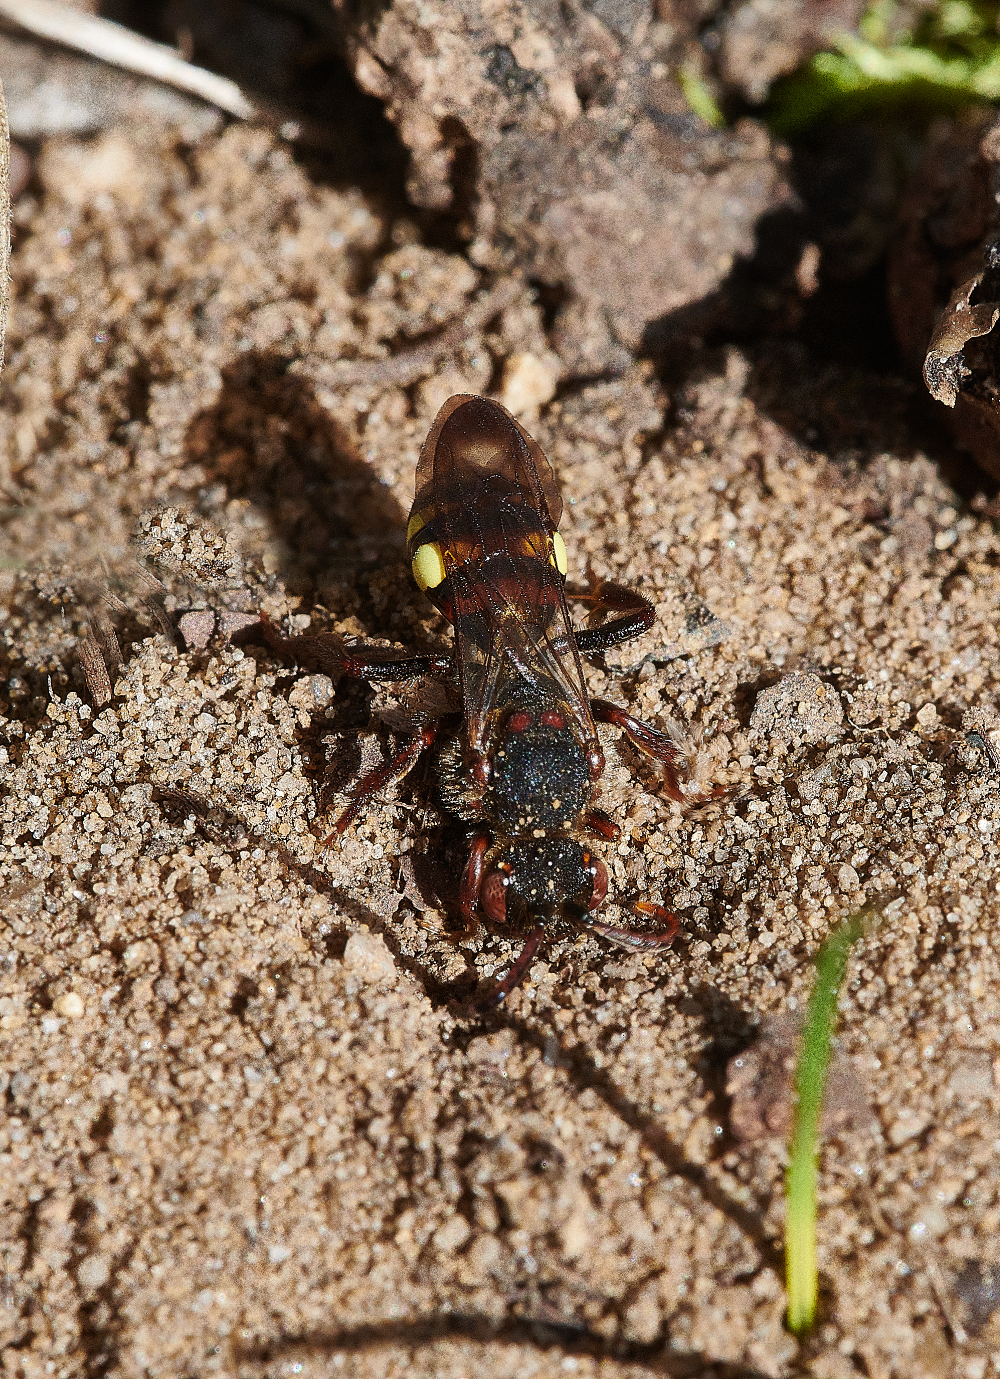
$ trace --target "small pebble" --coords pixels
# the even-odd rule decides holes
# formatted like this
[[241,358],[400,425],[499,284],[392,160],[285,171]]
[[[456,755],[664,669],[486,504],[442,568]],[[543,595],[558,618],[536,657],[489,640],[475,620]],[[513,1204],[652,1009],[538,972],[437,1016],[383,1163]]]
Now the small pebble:
[[471,1233],[470,1227],[465,1219],[461,1216],[456,1214],[437,1230],[433,1237],[433,1245],[440,1253],[449,1254],[460,1248],[468,1239]]
[[541,406],[550,401],[555,394],[558,377],[556,363],[528,352],[510,355],[504,368],[502,399],[504,406],[515,415],[534,412]]
[[56,998],[53,1004],[54,1011],[59,1015],[69,1019],[77,1019],[83,1016],[85,1012],[84,1002],[79,994],[73,990]]
[[93,1289],[99,1288],[106,1284],[110,1276],[110,1265],[108,1257],[99,1253],[84,1257],[77,1270],[77,1279],[82,1287]]
[[374,983],[396,975],[395,961],[381,936],[364,933],[355,933],[348,939],[344,954],[344,962],[349,969],[366,981]]
[[842,730],[844,719],[843,707],[837,690],[812,673],[793,673],[758,694],[750,720],[750,731],[771,738],[801,738],[807,741],[816,741],[837,736]]
[[860,889],[860,879],[858,873],[854,867],[849,864],[845,863],[838,868],[838,881],[840,886],[844,891],[853,892]]
[[207,609],[185,613],[179,620],[178,625],[188,649],[205,649],[215,629],[215,614]]
[[905,1107],[898,1115],[888,1130],[888,1138],[893,1147],[898,1148],[909,1140],[919,1136],[930,1123],[930,1116],[924,1113],[920,1113]]
[[260,619],[258,615],[252,615],[230,610],[220,612],[218,622],[220,635],[228,637],[238,630],[258,623]]
[[334,686],[330,677],[322,674],[317,674],[304,677],[296,682],[288,697],[291,704],[308,712],[313,712],[330,704],[334,696]]

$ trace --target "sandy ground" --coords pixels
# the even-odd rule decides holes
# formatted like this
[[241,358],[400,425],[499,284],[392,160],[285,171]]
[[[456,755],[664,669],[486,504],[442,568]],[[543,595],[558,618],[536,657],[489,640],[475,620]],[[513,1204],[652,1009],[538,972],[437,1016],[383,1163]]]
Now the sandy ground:
[[[0,1126],[0,1364],[8,1376],[558,1375],[981,1377],[999,1372],[1000,965],[997,952],[1000,723],[996,619],[1000,542],[986,511],[942,478],[943,450],[903,382],[817,361],[795,343],[697,353],[668,390],[649,371],[557,391],[542,313],[523,284],[493,286],[352,188],[314,183],[266,133],[152,127],[45,146],[17,213],[14,302],[0,420],[0,964],[0,1057],[7,1105]],[[387,752],[435,687],[372,691],[297,672],[227,635],[262,608],[289,629],[329,629],[424,649],[447,647],[449,632],[408,581],[403,534],[418,447],[440,402],[455,390],[519,396],[529,425],[562,476],[570,566],[633,583],[659,606],[654,631],[587,667],[591,692],[689,734],[694,779],[732,787],[721,803],[685,811],[660,793],[656,773],[608,730],[604,805],[624,831],[606,850],[614,899],[653,898],[677,910],[685,935],[668,954],[635,956],[592,936],[561,933],[502,1012],[473,1020],[466,1004],[517,952],[516,937],[487,931],[460,943],[447,934],[463,843],[421,770],[364,815],[337,848],[320,847],[339,788]],[[838,919],[867,903],[878,915],[852,962],[843,1002],[820,1203],[821,1323],[801,1346],[785,1331],[781,1241],[787,1068],[818,945]],[[116,624],[125,657],[107,707],[92,707],[73,650],[88,613]]]

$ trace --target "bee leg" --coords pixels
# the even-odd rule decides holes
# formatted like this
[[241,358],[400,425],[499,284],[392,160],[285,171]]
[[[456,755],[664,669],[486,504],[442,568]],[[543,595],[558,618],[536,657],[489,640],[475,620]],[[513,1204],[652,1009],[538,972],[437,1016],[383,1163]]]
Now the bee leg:
[[463,922],[463,928],[458,937],[471,935],[476,927],[475,912],[478,906],[484,877],[486,853],[489,845],[489,838],[487,834],[480,832],[475,834],[471,844],[469,856],[462,874],[459,897],[459,913]]
[[655,608],[644,596],[620,584],[605,581],[595,582],[590,593],[570,595],[580,601],[593,605],[587,621],[591,624],[614,613],[618,616],[583,629],[574,629],[577,645],[581,653],[587,655],[596,653],[637,636],[649,629],[655,621]]
[[400,656],[391,649],[349,645],[335,633],[285,637],[263,612],[258,623],[242,630],[232,639],[236,644],[263,643],[282,661],[327,674],[334,682],[344,676],[372,681],[400,681],[431,673],[444,673],[451,664],[451,655]]
[[367,803],[375,797],[389,784],[404,777],[412,768],[422,753],[435,742],[440,730],[440,721],[433,721],[425,726],[404,744],[402,748],[388,761],[361,778],[350,790],[351,803],[337,820],[332,831],[323,841],[323,847],[329,846],[335,838],[343,834]]
[[635,718],[618,706],[604,700],[593,700],[590,704],[595,720],[611,724],[621,729],[635,746],[663,765],[666,791],[669,797],[679,802],[693,802],[680,790],[680,779],[677,769],[683,759],[683,754],[670,736]]
[[506,998],[522,981],[536,953],[544,935],[544,923],[538,923],[528,936],[520,954],[508,970],[507,974],[494,990],[485,998],[474,1006],[474,1014],[484,1013],[503,1002]]
[[588,811],[583,822],[589,832],[607,841],[615,841],[621,836],[621,828],[602,810],[595,809]]
[[599,934],[619,944],[635,949],[644,949],[668,946],[676,936],[680,928],[679,922],[673,914],[664,907],[647,902],[637,902],[633,907],[636,911],[652,916],[661,927],[657,929],[645,931],[619,927],[589,920],[586,921],[587,927]]

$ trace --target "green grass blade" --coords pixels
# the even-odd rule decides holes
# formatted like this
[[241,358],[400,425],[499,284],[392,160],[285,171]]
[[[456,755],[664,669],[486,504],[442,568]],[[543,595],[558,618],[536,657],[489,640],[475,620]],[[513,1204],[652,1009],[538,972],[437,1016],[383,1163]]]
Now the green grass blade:
[[874,0],[855,32],[831,34],[828,49],[818,53],[796,71],[776,81],[764,114],[775,133],[792,138],[823,122],[876,118],[923,124],[936,111],[954,111],[983,100],[1000,101],[1000,44],[997,40],[999,0],[937,0],[921,9],[905,10],[893,0]]
[[725,125],[725,119],[706,84],[693,67],[685,66],[678,71],[678,78],[684,95],[691,109],[704,121],[712,127],[720,128]]
[[807,1010],[796,1077],[797,1104],[786,1184],[786,1217],[785,1238],[789,1328],[797,1334],[809,1328],[815,1319],[818,1292],[818,1279],[816,1255],[816,1204],[819,1133],[838,997],[850,951],[864,931],[867,911],[847,919],[825,942],[816,959],[816,983]]

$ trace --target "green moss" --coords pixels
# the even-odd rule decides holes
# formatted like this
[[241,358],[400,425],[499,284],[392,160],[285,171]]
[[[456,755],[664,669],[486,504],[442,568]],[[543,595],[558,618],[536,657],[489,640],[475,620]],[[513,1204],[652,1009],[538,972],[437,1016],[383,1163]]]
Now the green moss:
[[807,65],[774,86],[765,113],[774,131],[785,136],[801,133],[817,122],[906,110],[927,112],[1000,99],[1000,42],[996,36],[1000,5],[959,0],[941,0],[933,9],[920,13],[912,27],[907,24],[907,12],[890,0],[877,0],[861,23],[859,35],[843,34],[834,42],[832,50],[817,54]]

